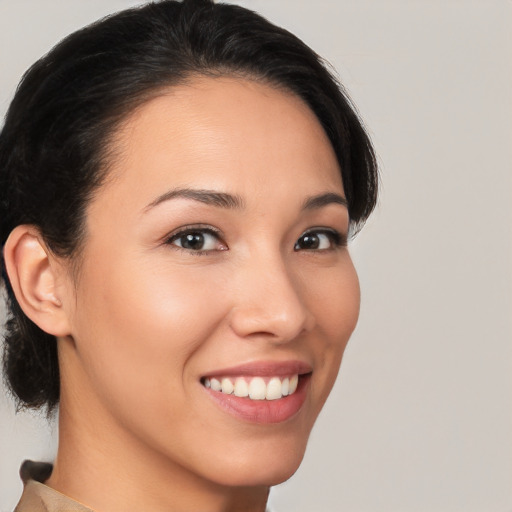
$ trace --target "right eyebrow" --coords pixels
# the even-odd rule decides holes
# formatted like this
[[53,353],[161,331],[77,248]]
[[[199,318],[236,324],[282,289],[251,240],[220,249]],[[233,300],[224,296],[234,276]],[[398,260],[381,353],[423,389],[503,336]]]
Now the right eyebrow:
[[348,203],[345,197],[337,193],[333,192],[328,192],[307,198],[303,205],[303,210],[312,210],[321,208],[330,204],[338,204],[348,208]]
[[145,213],[163,202],[178,198],[182,198],[189,199],[217,207],[229,209],[244,209],[244,200],[239,196],[212,190],[185,188],[178,188],[170,190],[159,196],[144,208],[143,211]]

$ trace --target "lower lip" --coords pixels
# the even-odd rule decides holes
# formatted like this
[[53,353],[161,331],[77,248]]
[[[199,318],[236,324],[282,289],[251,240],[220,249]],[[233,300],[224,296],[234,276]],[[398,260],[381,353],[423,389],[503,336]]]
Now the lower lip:
[[309,386],[310,374],[300,376],[296,391],[291,395],[275,400],[253,400],[243,397],[238,397],[232,394],[227,394],[202,387],[216,403],[229,413],[238,418],[252,423],[265,424],[272,424],[284,422],[297,414],[304,403],[307,395],[307,391]]

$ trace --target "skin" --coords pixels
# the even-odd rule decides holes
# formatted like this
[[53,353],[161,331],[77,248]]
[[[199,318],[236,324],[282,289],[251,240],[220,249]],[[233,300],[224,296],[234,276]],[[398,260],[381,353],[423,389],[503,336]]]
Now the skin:
[[[55,289],[61,314],[59,350],[62,383],[59,451],[49,485],[99,512],[146,511],[263,512],[270,486],[288,479],[300,465],[310,431],[335,381],[345,346],[357,322],[359,307],[359,284],[347,247],[321,234],[322,249],[296,249],[296,243],[310,227],[334,230],[346,237],[350,223],[346,206],[335,202],[303,210],[305,200],[326,192],[344,196],[339,166],[326,134],[310,109],[294,95],[258,82],[227,78],[193,78],[189,84],[172,88],[132,113],[117,133],[110,177],[93,198],[87,209],[87,234],[81,254],[79,275],[73,275],[64,262],[52,261]],[[262,425],[239,419],[217,406],[200,383],[201,376],[221,368],[259,361],[281,362],[291,360],[307,362],[313,370],[305,403],[297,414],[284,422]],[[153,204],[169,191],[186,188],[229,193],[244,203],[236,208],[228,208],[178,196]],[[182,239],[168,239],[181,227],[190,225],[216,228],[221,234],[208,237],[208,250],[197,252],[179,247]]]

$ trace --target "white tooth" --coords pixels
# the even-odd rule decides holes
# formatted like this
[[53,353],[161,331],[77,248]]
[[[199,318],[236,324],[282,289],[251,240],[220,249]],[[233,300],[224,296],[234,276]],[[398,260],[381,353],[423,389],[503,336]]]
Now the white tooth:
[[288,377],[287,377],[283,379],[282,384],[282,391],[281,391],[283,396],[287,396],[289,393],[289,387],[290,381]]
[[217,391],[221,391],[222,388],[221,383],[220,381],[214,378],[211,378],[210,382],[210,386],[212,390]]
[[233,384],[231,380],[227,378],[223,378],[221,383],[222,389],[222,393],[226,394],[230,394],[233,393],[234,388]]
[[298,382],[298,375],[295,375],[290,378],[289,389],[289,393],[290,395],[294,393],[296,391]]
[[254,400],[264,400],[266,396],[266,385],[264,380],[260,377],[256,377],[251,380],[249,387],[249,397]]
[[282,398],[282,386],[281,381],[278,377],[274,377],[270,379],[267,385],[266,396],[266,400],[274,400]]
[[247,397],[249,394],[249,387],[245,379],[241,377],[240,377],[236,379],[234,388],[234,392],[235,396],[240,397]]
[[207,388],[210,388],[210,379],[206,378],[204,382],[204,386]]

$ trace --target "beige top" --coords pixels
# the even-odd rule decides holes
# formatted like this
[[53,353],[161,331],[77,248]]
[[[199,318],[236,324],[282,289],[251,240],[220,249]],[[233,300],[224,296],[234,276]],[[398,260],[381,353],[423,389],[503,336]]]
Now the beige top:
[[34,462],[26,460],[22,465],[20,469],[20,475],[24,483],[24,490],[21,498],[14,512],[93,512],[92,510],[51,488],[43,484],[49,477],[52,470],[52,465],[47,463]]
[[20,475],[24,483],[24,490],[21,498],[14,512],[94,512],[93,510],[77,502],[44,484],[51,474],[53,468],[52,464],[25,460],[20,469]]

